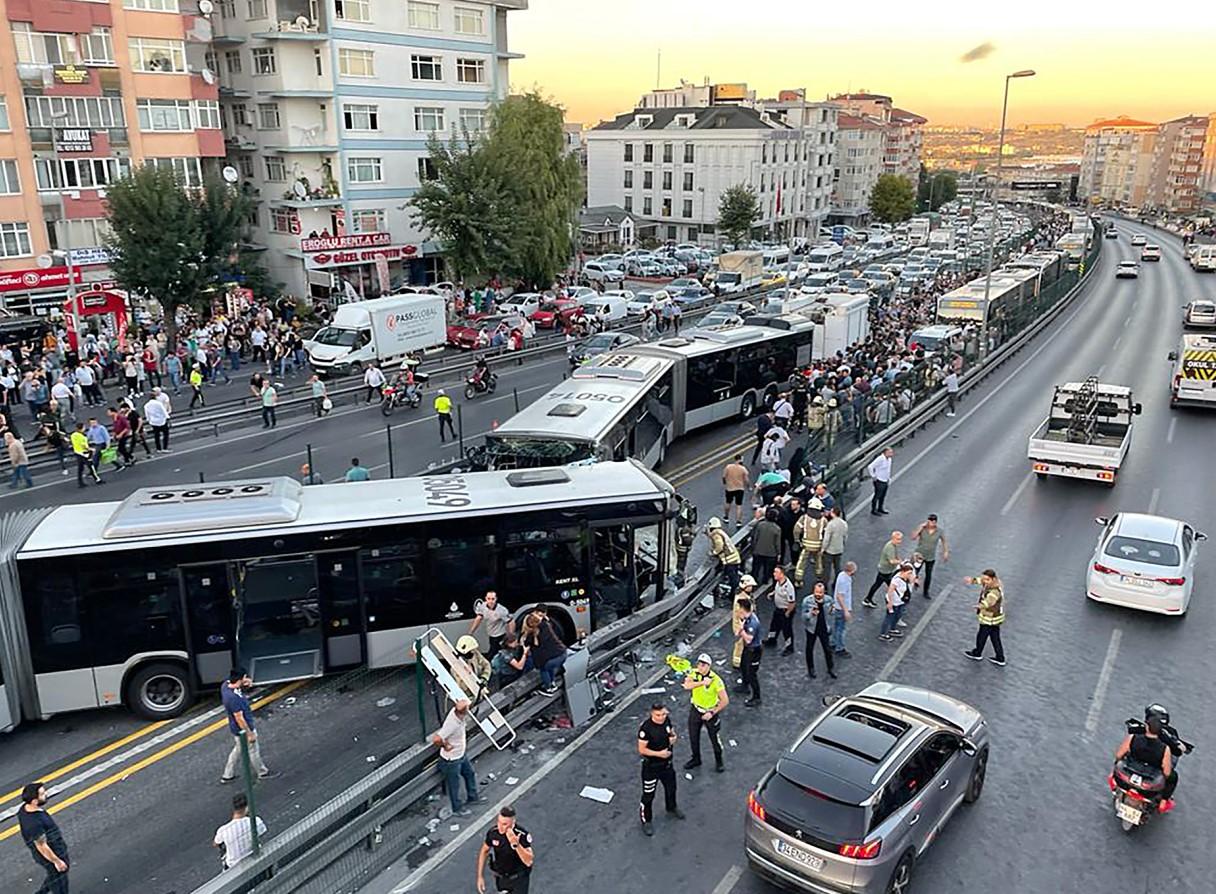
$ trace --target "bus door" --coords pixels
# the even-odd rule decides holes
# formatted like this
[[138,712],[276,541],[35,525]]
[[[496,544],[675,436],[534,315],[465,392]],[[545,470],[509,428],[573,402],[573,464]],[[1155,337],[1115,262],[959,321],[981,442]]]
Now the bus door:
[[189,634],[188,639],[190,656],[197,681],[202,686],[217,685],[225,681],[234,662],[233,592],[227,563],[183,567],[181,571],[182,591]]
[[324,658],[326,671],[334,671],[361,666],[364,662],[364,626],[359,594],[357,551],[318,554],[316,558],[320,600],[320,607],[325,643]]
[[237,656],[259,685],[317,676],[323,672],[324,642],[316,560],[312,555],[292,557],[259,559],[233,563],[236,586],[236,618]]

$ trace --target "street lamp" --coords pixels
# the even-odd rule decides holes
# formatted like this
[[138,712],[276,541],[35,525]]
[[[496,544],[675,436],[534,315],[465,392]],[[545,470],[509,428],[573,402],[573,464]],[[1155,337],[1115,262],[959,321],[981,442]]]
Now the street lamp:
[[988,304],[990,295],[997,217],[996,190],[999,188],[1003,163],[1003,148],[1005,136],[1009,90],[1011,79],[1033,77],[1037,73],[1033,70],[1027,69],[1013,72],[1005,77],[1001,122],[999,133],[997,167],[992,196],[992,206],[986,251],[984,301],[984,316],[982,321],[980,350],[981,356],[986,356],[988,348]]

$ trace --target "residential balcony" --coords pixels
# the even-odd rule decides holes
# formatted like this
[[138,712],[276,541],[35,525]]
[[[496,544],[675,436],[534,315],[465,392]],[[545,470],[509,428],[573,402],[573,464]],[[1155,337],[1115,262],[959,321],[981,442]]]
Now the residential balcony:
[[275,0],[274,16],[267,30],[254,33],[253,37],[266,40],[322,41],[329,39],[327,22],[324,17],[325,5],[312,0]]

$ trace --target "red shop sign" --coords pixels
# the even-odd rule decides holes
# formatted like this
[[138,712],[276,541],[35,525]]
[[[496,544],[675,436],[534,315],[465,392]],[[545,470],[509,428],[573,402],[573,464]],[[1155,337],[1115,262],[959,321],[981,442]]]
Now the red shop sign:
[[[52,267],[44,269],[35,268],[26,270],[0,271],[0,292],[27,291],[41,289],[62,288],[68,285],[68,267]],[[73,270],[75,283],[81,283],[84,275],[78,267]]]

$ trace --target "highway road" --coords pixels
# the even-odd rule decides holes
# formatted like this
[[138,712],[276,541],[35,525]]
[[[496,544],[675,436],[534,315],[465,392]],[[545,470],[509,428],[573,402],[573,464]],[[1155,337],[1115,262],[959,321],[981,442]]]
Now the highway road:
[[[685,822],[658,820],[655,839],[645,839],[637,825],[638,768],[633,739],[647,698],[624,710],[582,746],[580,754],[554,768],[538,767],[534,786],[516,800],[521,821],[536,837],[535,891],[694,891],[709,894],[758,894],[777,890],[747,871],[741,840],[746,793],[819,709],[822,695],[856,691],[876,679],[892,679],[943,691],[972,702],[986,714],[994,736],[987,785],[980,803],[959,812],[917,866],[915,889],[933,892],[1143,891],[1208,892],[1215,862],[1207,841],[1216,807],[1206,795],[1216,784],[1216,767],[1205,752],[1216,735],[1207,687],[1216,670],[1211,642],[1216,613],[1212,598],[1216,547],[1203,543],[1193,603],[1186,619],[1149,616],[1091,603],[1084,596],[1084,573],[1099,530],[1091,518],[1128,509],[1174,515],[1216,534],[1216,510],[1210,499],[1213,416],[1167,408],[1168,354],[1176,346],[1183,303],[1216,284],[1189,271],[1176,240],[1158,233],[1166,258],[1133,281],[1114,281],[1114,262],[1134,255],[1127,236],[1143,228],[1121,223],[1122,239],[1109,243],[1087,290],[1054,326],[970,395],[955,419],[942,419],[897,451],[888,518],[853,513],[847,555],[858,562],[861,588],[868,587],[881,544],[891,529],[909,530],[929,512],[937,512],[953,548],[951,562],[938,565],[933,601],[915,600],[903,641],[878,642],[876,613],[860,610],[850,633],[853,659],[842,663],[840,679],[807,681],[801,657],[765,656],[761,672],[765,704],[755,709],[732,703],[723,720],[728,772],[678,779]],[[1053,384],[1090,375],[1131,386],[1144,406],[1125,468],[1115,489],[1064,480],[1036,481],[1029,473],[1025,440],[1046,413]],[[1164,701],[1181,731],[1200,748],[1180,763],[1179,808],[1172,814],[1129,837],[1113,818],[1106,780],[1125,720],[1151,701]],[[968,661],[961,653],[974,639],[973,598],[961,576],[994,566],[1005,581],[1009,618],[1004,628],[1008,667]],[[479,835],[458,840],[431,869],[394,868],[372,890],[456,891],[472,884]],[[687,487],[705,512],[717,500],[715,475]],[[610,788],[617,794],[608,806],[576,796],[585,783]],[[729,638],[708,640],[714,658],[725,658]],[[489,812],[474,823],[480,831],[493,821]],[[685,711],[672,711],[682,733]]]

